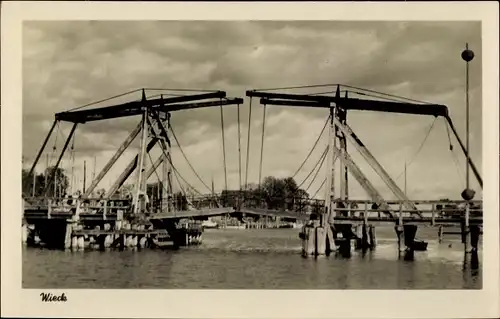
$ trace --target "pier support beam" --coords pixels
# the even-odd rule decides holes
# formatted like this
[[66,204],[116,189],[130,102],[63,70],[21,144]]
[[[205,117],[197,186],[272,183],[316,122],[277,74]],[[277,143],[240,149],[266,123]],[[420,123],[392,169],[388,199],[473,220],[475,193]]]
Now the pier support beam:
[[324,227],[320,226],[315,228],[315,236],[316,234],[315,243],[315,250],[316,248],[315,254],[318,255],[325,255],[326,253],[326,231]]
[[464,245],[464,252],[466,253],[470,253],[472,250],[471,240],[470,231],[470,227],[463,222],[462,221],[461,226],[462,242]]
[[480,227],[477,225],[472,225],[468,228],[470,229],[470,233],[471,241],[470,239],[471,245],[471,249],[474,253],[475,250],[477,253],[478,248],[480,233]]
[[373,225],[369,225],[368,233],[370,244],[370,249],[375,249],[377,245],[376,233],[375,228]]
[[329,255],[331,252],[336,250],[335,237],[334,231],[332,230],[332,226],[328,223],[322,226],[318,220],[315,220],[313,224],[304,226],[299,236],[302,241],[302,254],[305,256],[310,256]]
[[67,249],[71,248],[72,244],[72,233],[73,227],[72,223],[67,223],[65,233],[64,248]]
[[402,225],[396,225],[395,228],[396,233],[397,237],[398,245],[398,251],[400,252],[404,252],[406,249],[405,242],[405,238],[404,229]]

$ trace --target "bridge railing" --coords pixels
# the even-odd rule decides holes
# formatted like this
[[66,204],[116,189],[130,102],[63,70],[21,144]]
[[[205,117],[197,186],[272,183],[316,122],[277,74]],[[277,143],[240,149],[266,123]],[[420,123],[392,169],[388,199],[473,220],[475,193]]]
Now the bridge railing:
[[[214,194],[199,196],[192,196],[184,199],[174,197],[169,199],[173,210],[200,210],[210,208],[224,207],[241,208],[255,208],[273,211],[288,211],[306,215],[318,215],[325,212],[325,201],[321,200],[298,197],[272,197],[235,191],[231,193]],[[74,213],[78,205],[80,214],[103,214],[111,215],[131,211],[131,199],[81,198],[62,198],[26,197],[24,201],[24,209],[33,211],[46,209],[53,213]],[[465,214],[465,200],[411,200],[417,206],[418,212],[428,216],[437,217],[463,218]],[[381,216],[384,211],[375,206],[373,201],[367,200],[337,200],[333,201],[333,216],[346,217]],[[414,212],[403,208],[403,201],[388,201],[389,211],[395,217],[408,217]],[[470,201],[470,217],[482,217],[482,200]],[[148,203],[151,212],[155,212],[155,206],[161,201]]]
[[[385,212],[389,212],[394,216],[399,216],[406,217],[413,216],[418,212],[428,217],[432,216],[437,217],[455,217],[457,218],[465,216],[465,209],[466,201],[462,200],[412,200],[411,202],[415,204],[418,210],[409,210],[403,207],[404,201],[388,201],[389,209],[382,210],[372,200],[340,200],[338,199],[333,201],[333,215],[344,216],[344,217],[355,216],[359,217],[368,214],[381,216]],[[243,199],[242,206],[249,208],[257,208],[278,211],[294,211],[298,213],[309,214],[320,214],[325,212],[325,201],[306,198],[294,198],[251,196],[246,195]],[[469,211],[471,217],[481,217],[483,209],[481,200],[470,201]]]
[[[336,200],[334,202],[336,207],[334,209],[337,214],[341,216],[352,216],[366,212],[371,212],[380,214],[385,212],[389,212],[396,216],[401,215],[405,217],[414,213],[418,212],[425,215],[428,214],[433,214],[439,217],[459,217],[465,214],[466,201],[462,200],[412,200],[411,202],[415,204],[418,210],[409,210],[403,207],[404,201],[388,201],[389,209],[379,209],[372,201],[360,200],[350,200],[346,201]],[[482,216],[482,201],[478,200],[474,201],[470,201],[469,211],[472,217]]]
[[37,210],[41,211],[45,210],[52,214],[63,213],[76,213],[77,208],[79,208],[79,214],[97,214],[101,213],[108,214],[115,214],[119,211],[125,212],[130,209],[130,200],[126,199],[115,199],[93,198],[70,198],[50,197],[52,198],[41,197],[35,198],[32,197],[28,198],[24,198],[24,210]]

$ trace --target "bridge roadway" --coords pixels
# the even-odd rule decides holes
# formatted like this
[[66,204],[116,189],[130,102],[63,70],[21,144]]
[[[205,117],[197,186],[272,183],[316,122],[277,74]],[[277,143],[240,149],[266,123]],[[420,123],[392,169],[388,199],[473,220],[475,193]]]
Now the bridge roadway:
[[[228,214],[234,216],[264,216],[277,217],[297,221],[306,221],[310,219],[310,214],[305,212],[304,206],[301,211],[278,209],[269,209],[264,207],[266,205],[250,205],[242,205],[238,210],[234,207],[202,208],[178,211],[155,213],[149,216],[150,220],[162,221],[185,219],[189,218],[200,219]],[[375,223],[383,222],[396,223],[399,219],[398,209],[394,209],[392,217],[385,215],[380,211],[372,209],[368,209],[366,204],[364,209],[354,209],[350,208],[342,209],[336,209],[338,216],[334,217],[335,223],[360,223],[364,222]],[[418,223],[439,225],[456,224],[463,222],[465,214],[464,209],[456,208],[452,210],[454,215],[447,217],[443,217],[436,208],[438,202],[430,201],[422,203],[433,206],[429,209],[419,210],[427,216],[420,217],[406,213],[401,218],[403,223]],[[24,217],[29,223],[29,220],[52,219],[72,219],[74,215],[75,206],[63,206],[53,205],[49,207],[48,205],[25,205],[24,210]],[[108,220],[113,221],[118,219],[118,210],[126,211],[130,208],[127,206],[87,206],[87,211],[79,213],[79,220],[83,221],[87,220],[91,221]],[[471,210],[470,224],[482,224],[482,214],[475,216]],[[343,216],[342,211],[350,211],[352,216]],[[357,212],[357,216],[353,216],[352,212]],[[89,212],[92,208],[95,212]],[[450,203],[460,203],[458,201]]]
[[[238,210],[231,208],[224,207],[220,208],[194,210],[190,210],[168,213],[161,213],[152,215],[149,219],[156,220],[166,220],[171,219],[194,218],[220,216],[218,215],[241,213],[247,216],[267,216],[291,219],[304,222],[310,220],[310,215],[302,212],[279,210],[274,210],[254,208],[242,208]],[[462,217],[431,217],[404,216],[402,219],[403,223],[431,224],[432,225],[447,225],[460,224],[465,219]],[[399,221],[399,217],[380,216],[370,216],[370,213],[379,213],[371,210],[366,218],[357,216],[338,216],[334,217],[335,223],[362,223],[365,221],[369,223],[395,223]],[[483,221],[483,217],[469,217],[470,224],[476,224],[481,225]]]

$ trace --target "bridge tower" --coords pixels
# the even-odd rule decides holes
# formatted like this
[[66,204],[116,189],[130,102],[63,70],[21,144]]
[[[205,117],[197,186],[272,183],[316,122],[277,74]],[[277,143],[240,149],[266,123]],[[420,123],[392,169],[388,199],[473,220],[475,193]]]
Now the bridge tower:
[[[338,121],[343,125],[347,125],[347,110],[339,103],[334,103],[330,105],[330,119],[329,121],[330,127],[328,135],[328,152],[329,156],[327,174],[327,191],[325,204],[326,212],[325,221],[331,221],[331,218],[335,217],[335,207],[338,200],[344,201],[348,200],[349,195],[348,178],[348,166],[343,161],[337,161],[338,157],[335,151],[337,148],[340,152],[340,157],[343,158],[348,155],[347,152],[347,140],[344,131],[340,130],[337,124],[334,124]],[[337,194],[336,185],[337,166],[339,166],[339,189]],[[340,100],[340,86],[337,87],[335,95],[336,100]],[[346,90],[345,96],[346,100],[348,98]]]
[[[61,122],[67,122],[72,123],[72,128],[56,162],[54,171],[56,171],[78,125],[90,122],[109,120],[125,117],[141,116],[141,120],[104,166],[84,192],[82,197],[88,199],[101,181],[136,138],[140,135],[140,148],[137,155],[132,159],[106,193],[106,198],[110,200],[135,171],[134,192],[131,199],[133,208],[131,212],[136,215],[145,209],[147,189],[147,180],[152,174],[157,173],[157,169],[162,163],[160,187],[162,187],[160,205],[160,210],[169,213],[172,209],[172,172],[173,167],[170,155],[171,145],[169,137],[170,123],[172,112],[192,109],[212,107],[221,107],[225,105],[238,105],[242,103],[242,98],[227,98],[225,91],[205,90],[173,89],[140,89],[67,111],[56,113],[54,122],[40,149],[30,170],[32,175],[36,166],[55,127]],[[100,107],[95,107],[96,104],[132,93],[142,91],[141,99],[118,104]],[[160,145],[161,155],[155,162],[148,166],[148,162],[152,162],[150,152],[156,145]],[[166,93],[151,96],[145,96],[147,90],[160,90]],[[51,184],[55,176],[50,176],[47,185]],[[86,108],[93,105],[95,108]]]

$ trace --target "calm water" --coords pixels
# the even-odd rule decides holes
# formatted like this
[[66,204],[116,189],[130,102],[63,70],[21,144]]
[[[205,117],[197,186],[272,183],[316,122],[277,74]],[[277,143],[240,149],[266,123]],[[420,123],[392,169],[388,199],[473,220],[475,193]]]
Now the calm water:
[[23,288],[151,288],[198,289],[202,288],[221,289],[403,289],[407,288],[430,289],[480,289],[482,285],[481,266],[481,253],[479,253],[479,269],[464,268],[463,247],[458,237],[448,235],[442,244],[437,243],[437,229],[419,229],[418,237],[429,240],[428,252],[416,252],[414,261],[398,260],[397,245],[393,229],[377,227],[378,245],[376,250],[365,254],[353,252],[350,259],[335,255],[317,258],[301,258],[301,244],[298,236],[299,230],[293,229],[269,230],[210,230],[205,232],[203,245],[173,251],[163,250],[121,251],[90,251],[80,252],[43,250],[32,248],[23,248]]

